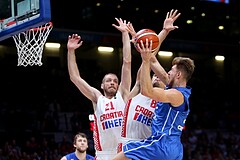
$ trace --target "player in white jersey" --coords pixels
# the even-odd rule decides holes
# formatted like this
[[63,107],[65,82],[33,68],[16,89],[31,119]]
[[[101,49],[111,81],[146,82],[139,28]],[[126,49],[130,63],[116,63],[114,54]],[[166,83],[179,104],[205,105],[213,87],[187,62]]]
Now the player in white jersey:
[[[154,115],[154,111],[156,106],[156,101],[139,93],[137,95],[130,99],[129,100],[125,108],[123,123],[120,142],[118,146],[118,152],[122,151],[122,147],[127,141],[132,140],[136,141],[144,139],[150,136],[151,135],[151,131],[152,119]],[[154,82],[154,86],[159,86],[157,87],[165,88],[165,84],[159,80],[159,78],[154,74],[152,78],[153,82]]]
[[122,32],[123,52],[123,61],[121,75],[121,80],[120,84],[118,78],[115,74],[111,73],[105,75],[102,81],[101,88],[105,94],[93,87],[88,84],[80,75],[76,61],[75,50],[81,46],[83,42],[81,39],[81,37],[76,34],[69,36],[67,45],[68,51],[68,69],[71,81],[75,84],[82,94],[92,101],[95,119],[94,123],[94,144],[96,152],[96,160],[112,160],[113,156],[115,156],[117,152],[117,148],[118,140],[120,136],[123,114],[124,110],[130,90],[131,84],[131,46],[129,34],[126,21],[121,19],[115,18],[119,25],[112,24],[117,29]]
[[98,155],[98,159],[109,159],[109,155],[115,155],[116,153],[116,148],[120,135],[123,117],[125,104],[119,91],[115,96],[110,99],[109,99],[104,96],[100,96],[98,99],[95,115],[99,115],[98,118],[95,116],[94,124],[95,122],[94,139],[95,143],[96,155]]
[[[139,69],[135,85],[132,90],[129,96],[129,100],[125,108],[125,110],[122,129],[120,142],[118,146],[118,152],[122,151],[122,145],[126,143],[127,141],[132,140],[141,140],[146,138],[151,135],[151,124],[156,104],[156,101],[149,98],[139,93],[140,91],[139,75],[140,69]],[[158,35],[160,44],[154,54],[155,56],[151,58],[151,70],[155,73],[152,78],[152,83],[154,87],[165,88],[165,84],[167,83],[168,75],[158,61],[156,55],[162,43],[165,39],[170,31],[171,31],[179,27],[173,25],[174,21],[180,16],[180,13],[177,14],[177,10],[172,10],[166,14],[166,18],[164,21],[162,31]],[[134,37],[136,33],[132,25],[128,25],[129,30],[133,38],[133,44],[134,42]]]

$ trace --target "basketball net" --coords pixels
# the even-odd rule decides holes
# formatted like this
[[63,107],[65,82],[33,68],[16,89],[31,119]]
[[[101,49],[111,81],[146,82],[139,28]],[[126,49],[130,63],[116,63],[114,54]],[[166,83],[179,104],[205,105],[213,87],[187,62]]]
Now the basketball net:
[[41,66],[42,64],[42,62],[41,62],[44,45],[49,34],[53,27],[52,22],[49,22],[45,24],[36,28],[31,29],[17,34],[12,36],[15,42],[17,48],[18,60],[18,66],[23,66],[25,67],[29,65],[31,66],[36,65]]

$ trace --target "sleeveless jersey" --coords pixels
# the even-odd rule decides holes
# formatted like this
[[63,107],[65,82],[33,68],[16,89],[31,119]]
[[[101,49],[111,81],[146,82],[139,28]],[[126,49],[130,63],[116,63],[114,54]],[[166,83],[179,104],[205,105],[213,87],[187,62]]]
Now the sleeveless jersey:
[[[67,160],[81,160],[76,157],[75,152],[73,152],[66,155]],[[94,157],[88,154],[86,154],[86,160],[94,160]]]
[[112,160],[113,158],[117,153],[117,147],[119,139],[120,139],[122,124],[123,117],[125,105],[126,105],[119,91],[115,94],[117,95],[111,99],[106,98],[105,96],[101,96],[98,98],[96,110],[94,116],[95,117],[94,124],[94,144],[96,152],[96,156],[97,160]]
[[189,104],[189,97],[191,93],[191,87],[184,88],[182,87],[178,87],[174,89],[178,89],[184,96],[184,102],[181,106],[177,107],[173,107],[168,103],[158,102],[155,110],[155,114],[153,118],[152,125],[152,135],[146,139],[141,141],[133,141],[129,142],[123,146],[123,150],[126,156],[131,159],[138,160],[156,160],[160,159],[175,160],[183,160],[183,147],[181,141],[181,136],[183,129],[185,125],[185,122],[190,111]]
[[[190,91],[188,88],[182,87],[177,87],[179,88],[174,88],[180,91],[183,94],[184,98],[184,103],[180,106],[176,108],[177,107],[173,107],[168,103],[166,103],[158,102],[157,105],[155,112],[156,116],[155,115],[152,128],[152,132],[155,133],[160,131],[165,133],[168,135],[181,136],[183,128],[184,128],[185,122],[189,112],[190,112],[189,105],[189,101]],[[188,110],[185,111],[179,111],[180,108],[184,108]]]
[[154,115],[154,111],[156,106],[156,101],[149,98],[140,93],[134,97],[127,102],[125,109],[122,129],[120,142],[118,146],[118,152],[122,151],[122,145],[123,145],[129,140],[141,140],[146,138],[150,136],[151,135],[151,131],[152,119]]

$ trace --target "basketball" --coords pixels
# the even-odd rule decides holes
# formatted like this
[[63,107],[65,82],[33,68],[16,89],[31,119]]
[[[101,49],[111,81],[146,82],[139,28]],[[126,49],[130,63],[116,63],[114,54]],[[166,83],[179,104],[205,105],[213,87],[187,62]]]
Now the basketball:
[[141,39],[142,40],[144,45],[146,44],[146,40],[147,38],[149,43],[152,39],[152,51],[154,52],[157,48],[159,45],[159,38],[155,31],[154,31],[150,29],[143,29],[139,31],[136,34],[134,45],[137,50],[138,50],[137,48],[137,44],[140,43]]

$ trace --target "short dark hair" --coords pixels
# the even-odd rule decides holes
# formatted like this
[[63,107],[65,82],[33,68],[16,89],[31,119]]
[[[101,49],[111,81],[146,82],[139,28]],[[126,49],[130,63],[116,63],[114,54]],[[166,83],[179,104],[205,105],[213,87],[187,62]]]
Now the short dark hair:
[[105,74],[102,80],[102,83],[105,82],[106,78],[106,76],[111,75],[113,75],[117,77],[118,80],[118,76],[116,74],[112,73],[108,73],[106,74]]

